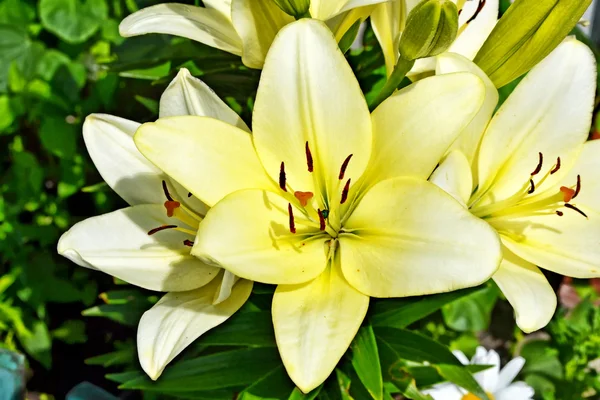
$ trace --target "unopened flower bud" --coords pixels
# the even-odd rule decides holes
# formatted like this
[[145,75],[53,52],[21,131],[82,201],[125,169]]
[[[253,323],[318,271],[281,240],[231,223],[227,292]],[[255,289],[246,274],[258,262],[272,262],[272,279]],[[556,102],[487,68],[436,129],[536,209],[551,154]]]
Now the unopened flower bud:
[[310,4],[310,0],[273,0],[278,6],[282,10],[286,13],[298,19],[304,16],[306,16],[309,11]]
[[434,56],[442,53],[447,50],[456,38],[458,30],[458,11],[456,6],[451,0],[422,0],[410,13],[406,22],[406,27],[401,37],[399,45],[400,56],[408,60],[414,60]]

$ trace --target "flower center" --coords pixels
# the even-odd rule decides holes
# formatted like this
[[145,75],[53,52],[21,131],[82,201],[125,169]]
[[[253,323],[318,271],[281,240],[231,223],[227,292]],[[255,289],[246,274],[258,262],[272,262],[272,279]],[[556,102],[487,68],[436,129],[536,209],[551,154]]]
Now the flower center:
[[[293,234],[297,234],[296,223],[296,218],[292,204],[300,207],[305,217],[324,233],[329,234],[332,238],[336,238],[341,228],[336,229],[328,222],[332,211],[325,206],[322,208],[314,206],[314,192],[296,191],[292,190],[287,179],[285,164],[282,160],[280,165],[279,178],[279,186],[283,193],[283,196],[289,201],[288,205],[289,231]],[[351,178],[345,179],[347,169],[354,154],[349,154],[341,165],[338,177],[339,187],[341,188],[339,198],[339,205],[344,204],[348,199],[351,183]],[[305,144],[305,152],[308,172],[313,173],[315,168],[313,158],[308,141]],[[329,207],[338,207],[330,204]],[[341,186],[345,180],[345,184]]]
[[[480,398],[475,395],[471,393],[468,393],[462,397],[461,400],[481,400]],[[495,399],[493,395],[491,393],[487,392],[486,391],[487,397],[488,395],[489,400],[493,400]]]
[[557,192],[550,196],[533,197],[532,195],[541,188],[548,178],[560,170],[561,166],[561,160],[558,156],[556,162],[544,175],[540,175],[543,168],[544,160],[543,154],[539,152],[539,159],[538,163],[528,179],[515,194],[506,199],[484,206],[477,206],[477,202],[482,198],[485,193],[470,204],[470,208],[472,213],[477,216],[488,220],[497,217],[528,215],[534,214],[537,215],[555,214],[560,217],[564,215],[565,209],[576,212],[587,219],[587,215],[575,205],[571,202],[580,194],[582,188],[582,184],[580,175],[578,175],[575,183],[571,187],[561,186]]
[[[163,179],[162,184],[162,188],[166,198],[164,205],[166,211],[167,217],[172,218],[176,221],[173,222],[179,222],[192,228],[195,230],[191,230],[180,226],[182,224],[171,224],[159,226],[148,231],[148,235],[153,235],[163,231],[173,229],[190,235],[195,238],[195,236],[202,218],[185,206],[179,201],[173,198],[168,189],[167,183]],[[183,241],[184,246],[192,247],[194,243],[192,240],[187,239]],[[189,193],[187,197],[191,197],[191,193]]]

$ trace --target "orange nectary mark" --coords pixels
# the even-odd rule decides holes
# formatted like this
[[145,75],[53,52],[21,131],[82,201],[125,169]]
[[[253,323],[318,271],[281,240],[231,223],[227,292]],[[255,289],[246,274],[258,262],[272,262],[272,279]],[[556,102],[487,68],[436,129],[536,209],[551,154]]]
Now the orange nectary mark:
[[303,208],[304,207],[309,203],[307,202],[315,196],[312,192],[308,192],[296,191],[294,195],[300,202]]

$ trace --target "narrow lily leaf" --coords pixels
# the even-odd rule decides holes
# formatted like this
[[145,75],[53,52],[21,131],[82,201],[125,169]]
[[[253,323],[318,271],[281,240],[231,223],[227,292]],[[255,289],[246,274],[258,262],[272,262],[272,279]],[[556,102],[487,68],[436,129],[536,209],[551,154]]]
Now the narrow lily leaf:
[[552,52],[573,29],[593,0],[516,0],[499,21],[475,58],[475,62],[490,78],[498,88],[503,86],[529,71],[535,65]]
[[318,396],[321,391],[324,385],[320,385],[320,386],[305,394],[296,387],[292,392],[288,399],[289,400],[313,400]]
[[383,381],[381,368],[376,340],[371,325],[366,325],[360,329],[351,345],[352,355],[352,365],[359,378],[373,399],[377,400],[381,400],[383,396]]
[[198,342],[200,345],[234,345],[238,346],[243,345],[261,347],[274,347],[276,346],[271,316],[271,312],[238,312],[229,319],[226,324],[221,325],[204,335]]
[[433,400],[431,396],[422,394],[418,389],[415,382],[414,378],[407,374],[403,376],[394,379],[394,383],[397,388],[402,395],[407,398],[413,400]]
[[462,366],[460,362],[447,347],[423,335],[408,330],[383,327],[375,327],[375,334],[378,340],[386,344],[402,359],[418,362],[428,362],[434,364],[447,364],[451,365]]
[[362,21],[360,19],[355,22],[343,36],[339,43],[340,50],[345,54],[349,50],[356,38]]
[[489,400],[489,398],[469,371],[462,366],[448,365],[437,365],[436,368],[441,376],[447,380],[465,389],[479,398],[483,400]]
[[442,307],[442,312],[445,323],[451,328],[460,332],[469,331],[478,331],[486,329],[490,325],[491,313],[493,308],[498,298],[499,294],[498,288],[494,285],[490,284],[483,289],[463,297]]
[[296,390],[293,383],[289,378],[282,364],[270,371],[247,388],[239,395],[238,400],[275,399],[286,399],[289,393]]
[[339,387],[341,400],[353,400],[349,393],[351,384],[350,378],[339,368],[335,370],[337,381]]

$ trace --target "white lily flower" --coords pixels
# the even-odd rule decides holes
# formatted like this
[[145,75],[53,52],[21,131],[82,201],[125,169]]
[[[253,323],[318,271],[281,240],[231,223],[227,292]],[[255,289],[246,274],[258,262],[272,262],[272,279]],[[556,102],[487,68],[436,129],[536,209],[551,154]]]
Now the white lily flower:
[[587,142],[594,104],[596,80],[595,58],[589,48],[573,38],[568,38],[544,60],[532,69],[502,106],[490,120],[498,99],[498,94],[492,83],[478,67],[464,57],[448,53],[438,57],[438,74],[468,71],[476,74],[486,81],[487,93],[482,110],[454,145],[454,151],[449,153],[430,179],[461,202],[475,215],[488,222],[500,235],[503,245],[504,260],[493,278],[515,310],[517,324],[524,332],[532,332],[545,326],[553,316],[557,302],[555,292],[537,266],[563,275],[580,278],[600,277],[600,206],[600,141]]
[[[279,30],[296,19],[281,10],[273,0],[204,0],[204,7],[173,3],[160,4],[145,8],[125,18],[120,25],[120,34],[125,37],[136,36],[151,33],[162,33],[185,37],[242,57],[243,63],[250,68],[262,68],[269,48]],[[366,19],[372,10],[371,6],[389,0],[312,0],[309,10],[311,17],[326,22],[339,41],[356,21]]]
[[[525,364],[525,359],[521,357],[516,357],[506,364],[504,368],[500,369],[500,358],[497,352],[493,350],[487,351],[481,346],[476,349],[476,355],[469,361],[465,354],[460,351],[453,351],[454,355],[465,365],[471,364],[484,365],[492,365],[493,367],[475,374],[474,377],[491,400],[529,400],[533,399],[534,391],[530,386],[523,382],[513,382],[513,381]],[[422,392],[428,394],[435,400],[478,400],[480,398],[468,392],[462,388],[450,383],[437,384],[431,389]]]
[[[221,268],[206,264],[190,254],[196,232],[208,208],[204,203],[189,195],[185,188],[147,160],[137,149],[132,137],[141,124],[110,115],[92,114],[86,119],[83,129],[85,144],[94,163],[107,184],[131,206],[111,213],[87,219],[75,225],[59,239],[58,252],[78,265],[102,271],[134,285],[151,290],[169,292],[151,309],[144,314],[138,327],[138,349],[141,366],[152,379],[156,379],[171,360],[200,335],[225,321],[245,303],[252,289],[252,281],[242,280]],[[159,116],[163,117],[189,115],[210,116],[247,131],[246,123],[201,81],[192,76],[183,68],[161,96]]]
[[[449,0],[457,5],[459,12],[459,28],[457,38],[447,51],[462,55],[472,61],[497,23],[499,12],[499,0]],[[398,45],[409,13],[421,0],[391,0],[391,1],[377,5],[371,15],[371,23],[376,36],[381,46],[385,59],[388,76],[392,72],[398,60],[399,54]],[[412,76],[436,70],[436,57],[431,57],[417,60],[408,75]]]

